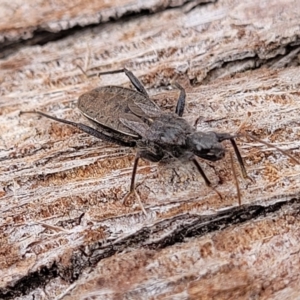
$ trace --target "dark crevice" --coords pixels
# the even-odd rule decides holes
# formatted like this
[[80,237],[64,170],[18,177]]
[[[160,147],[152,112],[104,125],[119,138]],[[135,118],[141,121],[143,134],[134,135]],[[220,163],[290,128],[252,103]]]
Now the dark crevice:
[[54,262],[51,267],[43,267],[39,270],[35,272],[29,274],[18,281],[16,283],[13,287],[9,287],[0,289],[0,299],[14,299],[15,297],[19,297],[27,294],[31,291],[37,288],[45,286],[50,280],[58,276],[58,270],[57,266]]
[[23,39],[16,41],[7,41],[1,44],[0,45],[0,60],[8,56],[13,54],[20,49],[25,46],[44,45],[50,42],[57,41],[85,30],[92,29],[96,27],[101,26],[108,23],[115,23],[121,21],[125,22],[130,19],[137,18],[154,13],[147,9],[145,9],[137,13],[130,11],[126,11],[122,16],[118,17],[111,16],[108,21],[104,22],[100,22],[96,24],[92,24],[84,26],[76,25],[74,27],[56,32],[52,32],[42,29],[38,28],[32,32],[33,37],[28,39]]
[[[257,55],[250,57],[246,57],[242,59],[235,59],[231,61],[225,61],[216,68],[211,69],[202,80],[203,81],[199,82],[194,78],[189,82],[193,86],[197,86],[200,84],[207,84],[219,78],[231,76],[235,75],[237,73],[241,74],[246,71],[258,69],[262,67],[270,68],[275,70],[277,69],[291,67],[300,65],[300,61],[298,57],[300,50],[300,39],[297,44],[295,41],[290,43],[285,46],[284,54],[277,54],[276,56],[266,59],[261,58]],[[284,58],[288,58],[285,61]]]
[[[0,59],[5,58],[13,54],[23,47],[25,46],[44,45],[50,42],[57,41],[85,30],[92,29],[96,27],[101,26],[108,23],[125,22],[131,19],[136,19],[144,16],[149,15],[156,13],[160,11],[167,10],[175,9],[178,7],[166,6],[168,7],[163,6],[157,7],[153,10],[149,9],[142,9],[138,12],[128,10],[119,16],[110,16],[107,21],[102,21],[100,17],[99,23],[86,25],[86,26],[75,25],[74,27],[56,32],[51,32],[41,28],[38,28],[32,31],[32,38],[26,39],[20,37],[20,40],[16,41],[11,41],[7,40],[0,44]],[[194,6],[204,5],[200,3]],[[208,5],[209,3],[203,3]],[[186,3],[182,4],[185,5]]]
[[[108,243],[99,242],[88,246],[84,246],[74,251],[68,266],[61,266],[59,262],[55,262],[49,267],[44,267],[37,271],[29,274],[20,280],[13,286],[0,289],[0,299],[12,299],[15,297],[25,295],[39,287],[44,287],[50,280],[59,276],[68,282],[74,282],[86,268],[95,266],[100,261],[115,254],[131,249],[145,248],[156,250],[162,249],[184,241],[187,238],[204,236],[209,233],[223,230],[233,225],[241,224],[245,222],[267,216],[287,207],[293,207],[293,214],[297,215],[300,210],[300,199],[293,198],[292,200],[282,201],[268,206],[256,205],[248,205],[226,209],[213,215],[202,216],[186,214],[174,217],[160,222],[151,226],[142,228],[137,232],[121,240]],[[166,230],[169,230],[169,234],[165,234]]]

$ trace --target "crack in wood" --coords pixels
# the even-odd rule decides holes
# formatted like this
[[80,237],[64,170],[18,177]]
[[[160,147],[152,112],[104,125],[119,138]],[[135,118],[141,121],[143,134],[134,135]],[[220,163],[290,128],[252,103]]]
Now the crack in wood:
[[[32,290],[45,285],[52,279],[59,277],[71,283],[77,280],[84,270],[90,267],[94,267],[98,262],[128,249],[146,248],[150,250],[156,250],[165,248],[175,244],[184,242],[186,238],[190,238],[202,236],[212,232],[224,230],[230,226],[243,223],[263,217],[269,216],[288,206],[293,206],[293,211],[298,214],[300,207],[300,198],[293,198],[289,200],[277,202],[268,206],[258,205],[246,205],[223,210],[211,215],[199,215],[183,214],[157,223],[152,226],[145,227],[141,229],[133,234],[109,243],[95,243],[87,247],[75,250],[70,260],[70,265],[66,267],[61,265],[58,261],[53,262],[51,266],[44,266],[39,270],[31,273],[18,280],[15,285],[0,289],[0,298],[5,300],[28,294]],[[173,229],[163,236],[162,232],[168,230],[171,226]],[[162,237],[155,240],[155,236],[162,236]]]

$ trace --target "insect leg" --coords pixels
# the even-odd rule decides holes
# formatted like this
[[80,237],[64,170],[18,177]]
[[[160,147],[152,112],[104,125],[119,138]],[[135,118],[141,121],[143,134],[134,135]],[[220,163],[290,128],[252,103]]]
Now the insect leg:
[[[147,215],[146,211],[141,201],[139,196],[136,191],[135,186],[135,180],[137,169],[139,159],[142,158],[146,159],[153,162],[157,162],[161,160],[162,159],[164,155],[163,151],[158,147],[156,148],[155,147],[151,148],[152,151],[143,148],[138,150],[137,154],[136,154],[132,171],[130,187],[129,193],[125,196],[124,201],[125,206],[127,201],[128,203],[129,201],[129,197],[133,194],[134,194],[141,208],[145,215]],[[143,147],[142,144],[138,144],[137,147]]]
[[180,90],[180,94],[178,99],[176,108],[175,112],[178,116],[182,117],[182,116],[184,112],[185,105],[185,101],[186,95],[185,90],[181,85],[176,82],[174,82],[174,85]]
[[125,68],[124,67],[124,71],[126,75],[130,80],[131,82],[137,90],[146,96],[149,97],[149,96],[146,90],[143,85],[140,81],[132,72]]
[[135,158],[133,167],[132,171],[131,180],[129,193],[132,193],[135,189],[135,179],[138,163],[140,156],[138,152],[137,151]]
[[248,178],[248,177],[244,163],[242,157],[235,141],[234,138],[231,138],[230,141],[233,147],[234,151],[236,155],[242,172],[244,178]]
[[207,186],[211,187],[218,195],[222,200],[222,197],[220,193],[214,188],[211,186],[211,182],[210,182],[202,168],[196,158],[193,158],[192,161],[203,178]]
[[147,215],[147,213],[145,209],[135,188],[135,180],[138,163],[140,157],[140,153],[138,151],[135,157],[134,163],[132,171],[130,187],[129,193],[127,193],[123,200],[125,205],[129,201],[129,197],[133,194],[134,194],[144,214]]
[[135,146],[135,142],[126,142],[108,135],[100,131],[88,126],[81,123],[78,123],[54,117],[39,111],[27,111],[25,112],[20,112],[20,114],[29,113],[34,113],[51,119],[77,128],[86,133],[100,139],[123,146],[133,147]]
[[161,161],[164,156],[164,155],[163,151],[160,151],[160,149],[151,149],[158,152],[155,153],[151,151],[144,150],[140,150],[140,157],[150,161],[153,162],[157,162]]
[[241,193],[237,177],[236,171],[234,165],[232,153],[231,151],[229,152],[230,156],[231,166],[234,179],[236,184],[237,194],[239,206],[241,206]]
[[[143,94],[148,97],[150,97],[149,96],[146,90],[143,85],[140,81],[132,72],[125,68],[123,69],[119,69],[111,71],[100,72],[97,74],[98,76],[102,75],[113,74],[124,72],[136,89]],[[82,72],[86,73],[82,70],[83,69],[79,67],[82,71]]]
[[193,158],[192,161],[203,178],[207,186],[211,186],[211,183],[207,177],[199,163],[196,159],[197,158]]
[[237,158],[242,172],[242,174],[244,178],[248,178],[248,177],[244,163],[241,155],[233,136],[229,134],[225,133],[216,133],[216,135],[218,139],[219,142],[221,142],[225,140],[230,140],[231,143]]

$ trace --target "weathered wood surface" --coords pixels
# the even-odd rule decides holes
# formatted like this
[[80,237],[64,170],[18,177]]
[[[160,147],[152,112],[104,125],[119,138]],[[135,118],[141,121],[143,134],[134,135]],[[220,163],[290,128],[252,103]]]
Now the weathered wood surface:
[[86,1],[82,0],[66,1],[41,1],[29,0],[24,3],[16,1],[9,1],[1,0],[0,5],[0,37],[1,49],[0,56],[1,58],[21,48],[26,44],[30,45],[38,43],[43,44],[47,42],[71,34],[68,30],[103,23],[132,15],[144,13],[152,13],[175,7],[181,6],[186,3],[185,9],[189,10],[202,3],[216,2],[213,0],[156,0],[140,1],[126,0],[104,1],[92,0]]
[[[288,151],[299,159],[300,70],[299,65],[300,3],[296,1],[234,1],[224,0],[191,8],[197,1],[172,9],[149,15],[133,17],[72,32],[65,38],[43,45],[24,46],[0,61],[1,98],[0,103],[0,299],[37,299],[175,299],[296,299],[300,296],[299,259],[299,218],[300,166],[279,152],[249,139],[237,139],[252,181],[239,178],[243,204],[239,208],[228,154],[221,162],[201,164],[223,197],[222,201],[215,192],[206,186],[193,166],[176,162],[167,166],[142,162],[138,170],[138,192],[147,210],[146,217],[137,206],[125,208],[121,201],[128,189],[134,155],[134,151],[98,140],[65,125],[31,115],[18,116],[20,111],[37,109],[62,118],[85,122],[75,106],[79,95],[97,86],[110,84],[129,85],[124,73],[86,79],[78,68],[79,64],[89,75],[126,66],[140,78],[163,110],[174,110],[178,91],[171,89],[169,83],[175,79],[186,88],[188,105],[184,116],[200,130],[213,130],[233,133],[245,130]],[[30,22],[19,27],[33,26]]]

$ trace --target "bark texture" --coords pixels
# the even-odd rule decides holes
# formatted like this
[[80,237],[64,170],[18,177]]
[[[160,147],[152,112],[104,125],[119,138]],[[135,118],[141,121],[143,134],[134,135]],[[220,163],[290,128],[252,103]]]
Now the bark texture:
[[[253,139],[240,137],[237,141],[250,178],[243,180],[238,164],[234,161],[242,197],[242,206],[238,205],[236,186],[229,155],[219,162],[201,162],[202,167],[222,197],[206,185],[193,165],[176,162],[166,165],[141,161],[137,174],[138,193],[147,211],[146,217],[138,205],[124,206],[122,200],[128,190],[135,150],[98,140],[71,127],[31,114],[19,115],[20,111],[40,110],[57,117],[89,124],[76,108],[77,98],[85,92],[102,85],[130,85],[124,73],[96,77],[97,73],[126,67],[139,77],[155,101],[163,110],[174,111],[179,92],[170,85],[175,80],[186,88],[187,105],[184,117],[199,130],[234,133],[247,132],[286,151],[300,161],[299,141],[300,85],[300,2],[296,0],[240,1],[236,0],[204,1],[72,1],[67,4],[48,2],[27,1],[26,5],[14,0],[0,1],[2,15],[0,24],[1,46],[0,75],[1,90],[0,105],[0,299],[296,299],[300,297],[300,227],[300,165],[290,157]],[[91,77],[85,77],[78,65]],[[224,143],[231,153],[231,145]]]

